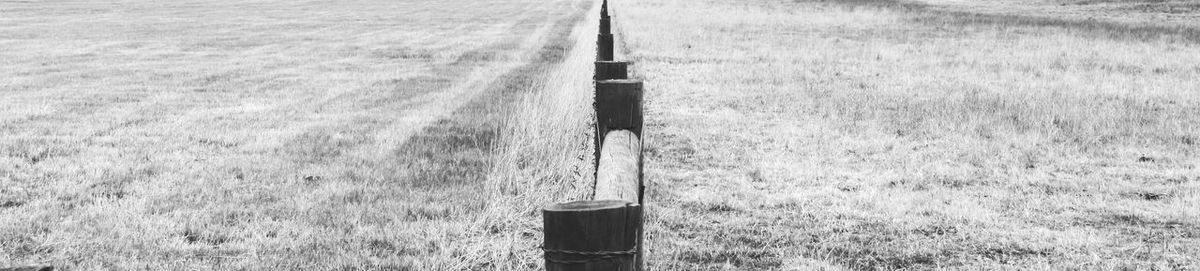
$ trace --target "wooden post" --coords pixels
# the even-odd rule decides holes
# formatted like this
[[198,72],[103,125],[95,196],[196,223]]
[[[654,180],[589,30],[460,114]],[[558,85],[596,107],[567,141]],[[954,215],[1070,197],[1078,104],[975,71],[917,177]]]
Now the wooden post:
[[597,81],[615,79],[627,79],[628,77],[627,66],[628,68],[628,62],[618,61],[595,61],[595,67],[594,80]]
[[614,56],[613,55],[613,34],[604,34],[602,33],[597,35],[597,60],[602,61],[612,61]]
[[637,262],[638,245],[642,224],[642,209],[640,205],[624,201],[604,200],[602,201],[579,201],[555,204],[543,208],[545,264],[548,271],[597,271],[604,270],[627,271],[637,271],[640,266]]
[[643,122],[642,110],[643,92],[642,81],[634,79],[613,79],[596,81],[595,106],[598,127],[603,128],[598,135],[603,135],[612,130],[621,129],[630,130],[641,139]]
[[612,34],[611,29],[611,18],[606,17],[602,17],[601,19],[600,17],[599,28],[599,33],[602,34]]

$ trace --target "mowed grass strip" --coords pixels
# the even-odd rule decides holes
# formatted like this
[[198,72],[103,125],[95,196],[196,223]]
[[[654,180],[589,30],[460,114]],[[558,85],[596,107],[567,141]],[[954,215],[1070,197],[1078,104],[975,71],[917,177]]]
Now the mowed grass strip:
[[758,1],[744,2],[645,0],[613,2],[618,30],[624,35],[635,76],[646,79],[647,91],[648,265],[662,270],[909,269],[1200,269],[1200,171],[1197,166],[1200,101],[1194,90],[1200,83],[1200,46],[1192,37],[1194,29],[1154,22],[1125,25],[1107,21],[1056,23],[1054,18],[1004,17],[869,3],[890,1]]
[[[333,3],[328,1],[284,2],[280,1],[159,3],[128,1],[117,3],[65,2],[57,3],[21,2],[0,6],[0,36],[5,36],[0,54],[0,168],[0,266],[49,264],[70,269],[453,269],[468,257],[455,242],[475,233],[473,222],[488,202],[481,192],[498,126],[516,110],[511,107],[546,69],[561,59],[564,40],[587,6],[578,1],[447,2],[443,1]],[[429,122],[406,122],[413,117],[435,119]]]

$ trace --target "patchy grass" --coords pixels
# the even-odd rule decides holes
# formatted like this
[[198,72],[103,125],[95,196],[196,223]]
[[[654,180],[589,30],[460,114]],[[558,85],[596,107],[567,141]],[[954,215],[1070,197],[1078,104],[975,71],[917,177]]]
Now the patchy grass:
[[647,83],[647,152],[649,265],[661,270],[798,269],[1200,269],[1195,255],[1200,255],[1200,190],[1196,136],[1200,129],[1200,96],[1189,90],[1200,83],[1200,51],[1192,25],[1169,20],[1130,22],[1126,19],[1062,17],[1057,9],[1009,15],[1024,6],[963,6],[934,1],[761,1],[745,2],[644,0],[615,2],[614,14],[636,74]]
[[488,177],[508,119],[520,112],[521,99],[534,93],[543,76],[564,59],[574,41],[569,34],[592,3],[575,1],[442,2],[432,1],[334,3],[326,1],[290,1],[153,3],[136,1],[111,2],[5,2],[0,14],[0,110],[0,266],[47,264],[69,269],[290,269],[453,270],[487,257],[473,250],[487,232],[478,230],[489,208]]

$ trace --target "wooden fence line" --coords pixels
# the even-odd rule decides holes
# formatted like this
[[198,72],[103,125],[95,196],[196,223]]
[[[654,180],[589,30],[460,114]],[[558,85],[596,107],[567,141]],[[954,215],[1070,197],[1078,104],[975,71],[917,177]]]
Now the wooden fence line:
[[611,29],[611,18],[608,12],[608,4],[607,0],[603,0],[600,13],[599,29],[597,37],[597,60],[602,61],[612,61],[614,57],[613,46],[614,41]]
[[592,199],[554,204],[543,208],[545,264],[547,270],[619,270],[641,271],[644,260],[643,233],[644,214],[643,131],[643,85],[640,80],[628,79],[628,62],[613,61],[613,38],[607,0],[601,4],[599,32],[597,36],[597,59],[593,78],[595,90],[595,131],[594,143],[595,183]]

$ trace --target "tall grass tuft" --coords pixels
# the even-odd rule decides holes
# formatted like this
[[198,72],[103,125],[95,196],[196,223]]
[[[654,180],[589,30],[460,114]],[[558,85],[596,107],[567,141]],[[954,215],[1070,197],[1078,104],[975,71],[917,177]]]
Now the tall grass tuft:
[[545,77],[532,86],[499,131],[500,139],[493,150],[494,163],[487,176],[486,191],[489,202],[486,210],[477,217],[472,228],[480,232],[462,240],[455,268],[510,270],[524,270],[541,267],[541,252],[536,249],[541,241],[540,208],[545,205],[556,202],[584,199],[590,196],[593,166],[591,160],[592,87],[591,82],[595,45],[593,39],[597,25],[593,6],[584,21],[573,29],[568,46],[568,53],[561,64],[544,71]]

